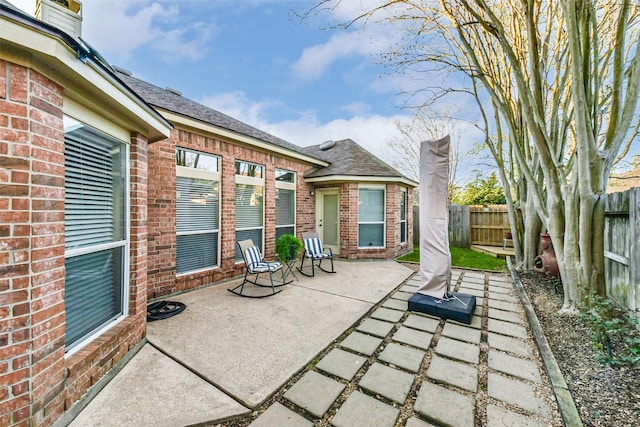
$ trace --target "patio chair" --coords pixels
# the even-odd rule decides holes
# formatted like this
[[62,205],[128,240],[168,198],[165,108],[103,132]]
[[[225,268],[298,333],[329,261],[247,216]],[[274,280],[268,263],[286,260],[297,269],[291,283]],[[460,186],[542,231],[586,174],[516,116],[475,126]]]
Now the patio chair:
[[[299,269],[300,273],[311,278],[315,275],[315,268],[316,266],[326,273],[335,273],[332,250],[329,248],[323,248],[319,235],[315,232],[303,232],[302,235],[305,251]],[[311,263],[311,275],[303,270],[305,261],[305,259],[309,259]],[[322,262],[325,260],[329,260],[331,264],[331,269],[330,271],[322,267]]]
[[[239,285],[228,290],[233,293],[242,297],[257,298],[262,298],[274,295],[282,291],[282,289],[276,290],[277,286],[278,288],[292,282],[285,280],[284,269],[284,264],[273,261],[266,261],[263,257],[258,247],[254,245],[252,240],[248,239],[237,243],[245,264],[246,270],[243,282]],[[266,293],[254,294],[245,292],[245,283],[250,283],[259,287],[271,288],[271,293]],[[268,284],[258,282],[260,274],[268,273],[269,279]],[[274,279],[274,273],[280,271],[282,275],[282,279]],[[248,278],[251,275],[256,276],[252,279]]]

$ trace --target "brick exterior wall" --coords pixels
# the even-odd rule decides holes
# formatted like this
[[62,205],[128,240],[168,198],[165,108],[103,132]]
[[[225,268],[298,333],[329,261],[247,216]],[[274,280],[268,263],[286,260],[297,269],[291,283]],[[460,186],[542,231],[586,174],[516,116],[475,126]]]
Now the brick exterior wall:
[[63,88],[34,70],[0,60],[0,340],[0,426],[48,426],[75,402],[136,344],[143,339],[146,328],[146,213],[147,208],[146,179],[146,138],[136,135],[131,140],[131,278],[129,316],[70,357],[65,358],[64,249],[64,173]]
[[[172,131],[170,138],[150,145],[149,151],[148,248],[149,260],[148,285],[148,298],[152,299],[178,292],[189,290],[234,277],[244,273],[244,265],[235,261],[236,248],[235,225],[235,161],[240,160],[265,165],[264,253],[266,258],[273,259],[275,251],[275,168],[284,169],[297,172],[296,201],[296,234],[315,229],[315,202],[309,191],[309,187],[301,177],[310,165],[296,161],[217,139],[201,135],[176,127]],[[212,269],[191,274],[176,275],[176,168],[175,153],[177,147],[220,156],[221,178],[220,265]]]
[[[413,216],[411,205],[413,194],[413,188],[407,188],[407,239],[405,243],[400,243],[400,215],[401,193],[403,186],[393,183],[386,184],[386,225],[385,248],[358,248],[358,208],[359,182],[346,182],[338,185],[340,196],[340,257],[352,260],[375,259],[392,259],[413,251],[413,233],[412,226]],[[336,188],[336,185],[317,186],[318,189],[325,188]]]

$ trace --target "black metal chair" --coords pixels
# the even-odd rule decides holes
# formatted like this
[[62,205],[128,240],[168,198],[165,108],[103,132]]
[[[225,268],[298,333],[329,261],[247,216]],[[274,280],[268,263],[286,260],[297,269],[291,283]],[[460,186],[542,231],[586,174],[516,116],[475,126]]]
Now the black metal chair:
[[[335,268],[334,270],[333,256],[331,248],[323,248],[322,243],[317,232],[303,232],[302,235],[305,251],[299,268],[300,273],[311,278],[315,275],[315,268],[316,266],[323,271],[329,273],[336,273]],[[305,259],[309,259],[311,263],[311,274],[303,271]],[[331,264],[331,269],[330,271],[322,267],[322,262],[325,260],[329,260]]]
[[[257,298],[262,298],[275,295],[283,290],[281,289],[275,289],[292,282],[287,282],[284,272],[284,264],[272,261],[266,261],[263,257],[258,247],[254,245],[251,239],[247,239],[237,243],[245,264],[246,270],[243,282],[235,287],[227,290],[242,297]],[[254,294],[245,292],[245,283],[250,283],[259,287],[267,288],[271,288],[271,293]],[[267,272],[269,279],[269,283],[259,283],[259,275]],[[274,282],[273,274],[280,271],[282,275],[281,281],[276,278]],[[256,276],[252,279],[248,278],[251,275]]]

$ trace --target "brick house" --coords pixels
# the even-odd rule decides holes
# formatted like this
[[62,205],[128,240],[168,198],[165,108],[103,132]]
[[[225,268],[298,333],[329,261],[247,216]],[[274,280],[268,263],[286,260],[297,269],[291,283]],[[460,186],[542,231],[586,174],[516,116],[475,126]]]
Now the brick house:
[[415,184],[349,139],[304,148],[290,143],[181,96],[176,90],[162,89],[109,66],[100,55],[79,38],[79,2],[68,0],[68,9],[50,0],[37,0],[40,18],[62,13],[71,18],[69,28],[59,28],[21,12],[5,0],[0,1],[0,426],[62,424],[108,381],[145,343],[147,300],[230,279],[243,273],[235,245],[237,239],[251,238],[272,258],[279,234],[317,230],[338,256],[348,260],[394,258],[412,250],[412,194]]
[[149,146],[148,253],[148,297],[152,298],[209,284],[241,274],[243,266],[235,242],[250,237],[269,258],[274,256],[276,238],[284,232],[299,235],[305,231],[319,231],[325,246],[331,247],[336,256],[347,259],[391,259],[412,250],[412,211],[406,202],[412,199],[414,183],[351,140],[329,142],[316,146],[302,148],[271,135],[182,96],[176,89],[158,87],[138,79],[125,70],[119,70],[120,78],[172,123],[171,137]]

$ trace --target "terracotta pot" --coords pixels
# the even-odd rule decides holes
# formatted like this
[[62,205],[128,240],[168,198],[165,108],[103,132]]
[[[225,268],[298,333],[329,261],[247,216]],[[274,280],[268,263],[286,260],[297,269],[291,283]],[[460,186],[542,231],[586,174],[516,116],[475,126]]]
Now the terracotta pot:
[[543,233],[540,235],[541,239],[540,246],[543,253],[534,259],[534,263],[533,270],[541,274],[554,276],[555,277],[559,277],[560,275],[556,256],[553,247],[550,235],[547,233]]

